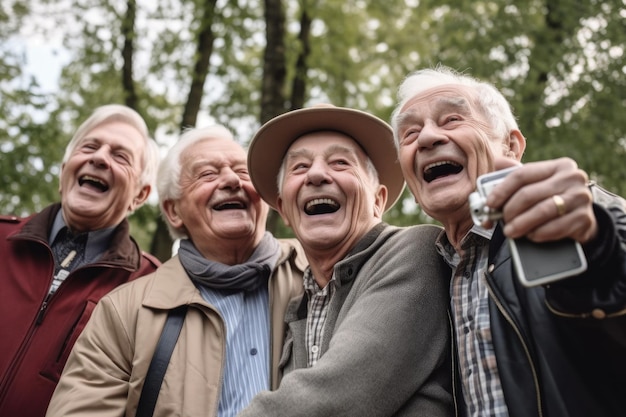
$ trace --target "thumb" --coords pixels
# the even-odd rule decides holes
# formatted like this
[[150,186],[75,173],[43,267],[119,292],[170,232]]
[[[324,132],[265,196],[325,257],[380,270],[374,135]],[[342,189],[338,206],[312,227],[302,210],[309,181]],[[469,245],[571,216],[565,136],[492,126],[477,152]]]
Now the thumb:
[[512,158],[502,157],[495,157],[494,160],[494,166],[495,170],[500,170],[515,166],[519,166],[523,165],[517,160]]

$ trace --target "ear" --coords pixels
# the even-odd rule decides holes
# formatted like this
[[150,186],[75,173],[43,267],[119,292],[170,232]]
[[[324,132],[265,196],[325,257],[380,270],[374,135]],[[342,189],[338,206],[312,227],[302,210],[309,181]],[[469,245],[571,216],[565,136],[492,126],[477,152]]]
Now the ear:
[[379,185],[377,189],[375,194],[374,215],[377,218],[381,219],[383,215],[385,210],[385,206],[388,199],[388,191],[385,185]]
[[286,226],[291,227],[290,223],[288,219],[284,214],[283,207],[283,201],[280,195],[277,199],[276,209],[281,217]]
[[60,172],[59,177],[59,182],[58,191],[60,195],[62,191],[62,179],[63,171],[65,167],[66,164],[64,163],[62,163]]
[[150,194],[151,189],[151,185],[144,185],[139,192],[133,199],[131,206],[129,209],[131,212],[133,211],[142,205],[147,199]]
[[526,146],[526,139],[522,134],[520,130],[514,129],[509,132],[509,136],[507,141],[508,149],[505,156],[513,158],[517,160],[517,161],[521,161],[522,156]]
[[179,229],[183,227],[183,222],[179,215],[177,211],[176,204],[175,200],[165,200],[162,204],[162,210],[166,217],[168,222],[175,228]]

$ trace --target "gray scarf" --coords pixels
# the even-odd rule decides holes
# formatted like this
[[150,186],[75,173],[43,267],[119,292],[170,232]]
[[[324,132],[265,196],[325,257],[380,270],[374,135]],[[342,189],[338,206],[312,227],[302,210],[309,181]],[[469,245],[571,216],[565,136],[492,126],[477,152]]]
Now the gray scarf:
[[202,285],[212,289],[238,291],[254,291],[262,285],[266,284],[280,254],[280,247],[278,241],[267,231],[247,262],[236,265],[227,265],[209,260],[203,257],[191,241],[187,239],[181,240],[178,254],[182,265],[195,285]]

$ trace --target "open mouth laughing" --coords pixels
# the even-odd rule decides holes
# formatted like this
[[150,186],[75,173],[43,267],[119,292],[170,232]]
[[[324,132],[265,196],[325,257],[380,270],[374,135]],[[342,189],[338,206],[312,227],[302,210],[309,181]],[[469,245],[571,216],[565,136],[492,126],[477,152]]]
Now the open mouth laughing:
[[228,201],[221,202],[213,206],[213,209],[217,211],[230,210],[244,210],[247,208],[247,204],[240,200],[226,200]]
[[436,179],[448,176],[457,174],[463,170],[463,166],[455,162],[451,161],[438,161],[440,162],[433,163],[426,166],[423,172],[423,177],[426,182],[430,183]]
[[340,209],[340,204],[336,201],[330,198],[316,198],[309,201],[305,204],[304,210],[307,215],[313,215],[333,213]]
[[98,190],[102,192],[106,192],[109,188],[108,184],[104,181],[98,178],[87,175],[82,175],[84,176],[79,177],[78,182],[81,187],[85,185],[89,186]]

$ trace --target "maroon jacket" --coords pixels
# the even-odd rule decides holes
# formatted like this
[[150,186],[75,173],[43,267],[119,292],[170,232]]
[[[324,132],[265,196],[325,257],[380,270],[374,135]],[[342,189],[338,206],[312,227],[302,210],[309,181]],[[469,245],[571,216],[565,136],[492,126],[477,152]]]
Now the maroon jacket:
[[159,264],[157,259],[143,252],[129,234],[129,225],[126,219],[114,231],[110,248],[94,263],[79,268],[70,274],[45,306],[44,302],[53,278],[54,262],[47,238],[55,217],[61,206],[57,203],[28,218],[0,216],[0,416],[14,416],[35,417],[44,416],[49,402],[69,353],[77,337],[83,329],[99,299],[117,286],[154,271]]

